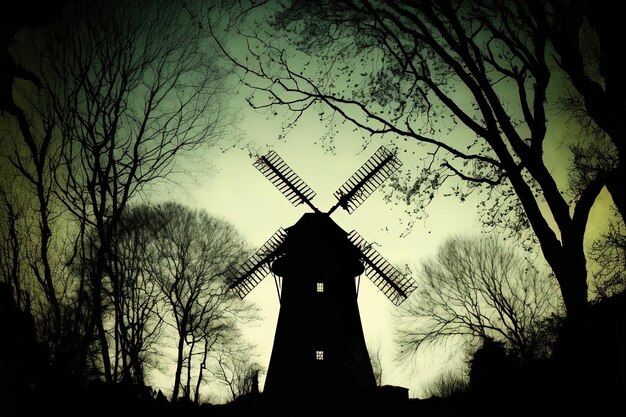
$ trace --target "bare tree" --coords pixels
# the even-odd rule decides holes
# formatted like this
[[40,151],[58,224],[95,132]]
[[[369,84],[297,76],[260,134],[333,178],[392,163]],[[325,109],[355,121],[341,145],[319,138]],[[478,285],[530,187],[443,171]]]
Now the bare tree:
[[[248,303],[244,303],[229,291],[222,299],[205,306],[206,312],[187,340],[189,347],[188,356],[186,389],[190,398],[193,390],[193,401],[198,404],[200,400],[200,388],[204,382],[210,382],[210,376],[215,376],[211,371],[214,364],[225,356],[231,355],[239,351],[241,360],[247,364],[250,360],[253,347],[243,342],[243,338],[238,325],[242,323],[249,323],[258,319],[258,308]],[[192,384],[192,353],[197,344],[198,351],[194,354],[200,359],[195,380],[195,389]],[[239,381],[240,392],[249,393],[241,385],[244,381]],[[248,383],[253,383],[249,379]],[[258,365],[254,365],[259,369]]]
[[594,273],[594,278],[595,290],[601,298],[607,298],[624,291],[626,288],[626,229],[621,219],[611,221],[609,225],[609,230],[598,239],[592,243],[589,257],[597,264],[598,268]]
[[164,219],[148,205],[128,206],[120,219],[119,229],[116,233],[112,249],[113,256],[109,261],[111,274],[111,295],[114,312],[114,337],[116,349],[115,360],[115,369],[120,369],[121,379],[144,386],[145,364],[151,362],[155,353],[156,344],[162,333],[163,315],[163,300],[158,285],[150,278],[148,265],[158,262],[154,245],[154,236],[163,226]]
[[[186,13],[168,1],[110,2],[97,1],[72,3],[55,25],[31,34],[30,44],[39,46],[38,54],[28,54],[25,65],[38,75],[50,101],[53,113],[44,113],[58,125],[60,165],[55,171],[55,194],[81,228],[93,229],[95,233],[82,233],[90,241],[81,249],[91,252],[89,278],[92,318],[89,322],[98,335],[104,379],[113,380],[108,337],[103,321],[103,293],[108,284],[104,277],[115,278],[106,259],[112,259],[111,248],[123,212],[128,202],[149,184],[164,178],[175,169],[174,160],[180,154],[219,143],[229,123],[221,97],[223,73],[214,64],[211,49],[202,46],[200,28],[188,23]],[[40,144],[30,154],[44,156],[33,161],[45,160],[46,149]],[[44,263],[41,281],[49,288],[47,268]],[[46,202],[50,195],[36,187],[40,201]],[[50,236],[42,219],[42,237]],[[26,166],[16,160],[16,167]],[[54,137],[49,128],[44,132]],[[25,136],[27,142],[34,142]]]
[[185,366],[186,370],[185,382],[181,384],[184,397],[189,399],[196,403],[200,402],[200,389],[203,383],[207,381],[208,374],[204,371],[210,368],[216,357],[221,357],[226,353],[237,351],[242,343],[240,331],[237,326],[237,321],[245,322],[254,319],[256,309],[247,304],[243,304],[230,293],[223,297],[213,297],[211,301],[201,308],[202,312],[199,319],[189,324],[190,331],[185,340],[187,346]]
[[[623,179],[626,175],[626,123],[622,117],[623,97],[626,90],[626,82],[620,70],[622,55],[615,42],[623,36],[622,5],[614,2],[608,2],[600,7],[594,2],[589,0],[550,0],[541,3],[549,25],[549,35],[553,46],[559,57],[558,64],[567,74],[571,82],[571,87],[577,94],[573,95],[575,108],[580,110],[576,116],[592,129],[585,129],[591,135],[585,139],[585,148],[591,149],[592,153],[600,156],[600,160],[606,160],[607,154],[594,152],[599,148],[606,148],[602,136],[606,135],[612,146],[610,154],[611,164],[594,165],[594,171],[602,171],[606,178],[606,186],[623,220],[626,220],[626,190],[623,186]],[[578,171],[584,176],[589,174],[583,169]]]
[[79,270],[74,268],[84,228],[68,227],[63,215],[64,209],[55,196],[54,173],[58,166],[60,141],[55,133],[57,126],[47,92],[35,88],[30,82],[15,82],[13,90],[14,103],[9,117],[4,118],[5,137],[8,141],[2,149],[3,159],[7,162],[3,167],[4,178],[10,182],[9,191],[4,194],[8,218],[12,226],[9,230],[11,239],[5,243],[12,245],[12,260],[19,262],[13,264],[13,282],[20,307],[32,314],[35,321],[38,340],[46,345],[49,355],[48,360],[59,377],[85,375],[88,347],[93,339],[89,331],[84,328],[90,321],[90,312],[85,308],[88,297],[84,282],[85,274],[76,274]]
[[81,339],[92,340],[78,324],[83,325],[89,320],[71,316],[78,314],[90,314],[84,310],[84,274],[75,275],[77,271],[70,267],[75,261],[84,227],[72,228],[62,218],[64,210],[55,195],[54,173],[58,167],[60,141],[56,135],[56,122],[47,92],[35,89],[31,84],[22,81],[14,83],[13,94],[15,101],[9,116],[3,117],[5,138],[9,139],[2,151],[3,160],[7,162],[3,167],[3,174],[10,187],[3,193],[10,239],[5,242],[11,247],[12,275],[19,306],[28,310],[35,319],[38,339],[47,344],[50,354],[50,360],[56,369],[65,368],[63,372],[81,374],[85,369],[77,363],[83,363],[84,355],[78,352],[86,345]]
[[[244,242],[233,226],[222,220],[210,216],[204,211],[192,210],[175,203],[167,203],[157,209],[161,217],[166,220],[163,227],[156,235],[155,244],[158,261],[153,264],[150,272],[158,285],[167,303],[172,321],[167,321],[177,332],[177,356],[172,399],[177,401],[181,389],[191,399],[193,358],[196,353],[195,348],[202,345],[200,373],[204,368],[208,355],[221,340],[236,331],[236,323],[250,307],[239,300],[227,288],[221,274],[230,266],[240,262],[246,251]],[[186,382],[182,380],[185,364],[187,368]],[[203,380],[201,373],[198,381]]]
[[565,196],[544,156],[548,126],[550,77],[558,68],[549,51],[549,27],[544,10],[535,2],[494,0],[476,1],[451,0],[439,1],[424,0],[408,3],[384,1],[295,1],[288,3],[273,14],[271,37],[261,30],[246,36],[248,48],[244,58],[239,51],[228,55],[241,69],[242,79],[256,91],[248,101],[257,109],[289,108],[297,120],[305,111],[314,110],[332,126],[337,120],[348,121],[368,135],[385,136],[407,141],[413,152],[416,145],[423,149],[423,164],[398,181],[395,188],[400,197],[422,211],[439,192],[454,194],[464,201],[473,193],[483,193],[481,201],[483,223],[489,227],[503,227],[517,235],[528,229],[532,231],[559,285],[568,313],[575,316],[584,312],[587,306],[587,272],[583,241],[589,212],[605,182],[604,175],[592,178],[572,201]]
[[542,321],[559,311],[556,285],[547,275],[543,274],[514,250],[489,237],[471,238],[450,238],[442,244],[435,259],[424,262],[419,271],[419,287],[401,308],[398,338],[402,346],[402,355],[409,355],[427,343],[440,343],[452,338],[463,338],[471,342],[491,338],[505,343],[508,348],[523,360],[531,360],[540,353],[544,339],[542,332]]
[[[80,379],[85,377],[92,378],[100,376],[101,370],[101,362],[98,358],[94,319],[92,312],[93,308],[93,291],[91,275],[95,269],[95,260],[94,247],[90,243],[94,238],[94,230],[88,226],[84,218],[75,223],[71,222],[65,222],[66,226],[65,230],[60,230],[55,234],[58,241],[62,242],[56,248],[56,255],[64,266],[55,273],[55,285],[60,297],[62,309],[62,333],[55,350],[53,363],[58,373],[64,374]],[[48,332],[43,328],[39,336],[45,339]]]
[[432,381],[429,384],[425,389],[425,396],[430,397],[451,398],[465,392],[469,391],[470,387],[469,381],[467,375],[463,374],[462,371],[450,371],[450,370],[441,374]]
[[24,284],[22,275],[23,259],[22,247],[24,240],[20,234],[19,228],[19,224],[22,213],[23,207],[17,206],[16,198],[11,195],[14,191],[10,184],[7,191],[3,185],[0,185],[0,281],[5,283],[12,287],[14,293],[15,305],[22,311],[28,310],[29,298],[28,292]]
[[210,370],[214,378],[223,385],[227,387],[230,395],[230,401],[234,401],[241,396],[259,393],[258,386],[258,379],[263,370],[260,365],[250,359],[248,349],[236,349],[238,350],[221,352],[217,356],[214,365]]
[[55,220],[58,216],[58,210],[53,210],[53,173],[57,166],[58,146],[54,139],[54,131],[56,127],[56,120],[49,107],[46,95],[34,93],[35,89],[31,83],[19,82],[14,90],[14,95],[18,100],[19,105],[14,103],[10,112],[16,124],[12,124],[10,118],[4,119],[10,127],[7,132],[10,139],[6,157],[21,181],[18,186],[34,200],[34,211],[31,217],[36,218],[32,225],[38,232],[32,235],[30,244],[34,245],[33,253],[28,253],[29,266],[48,304],[50,311],[51,340],[55,343],[61,335],[61,307],[53,273],[53,267],[51,258],[52,232]]

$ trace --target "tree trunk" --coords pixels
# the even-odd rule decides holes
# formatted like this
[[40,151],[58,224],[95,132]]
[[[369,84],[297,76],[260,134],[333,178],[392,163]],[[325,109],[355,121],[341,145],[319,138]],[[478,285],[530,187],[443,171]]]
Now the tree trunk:
[[554,272],[559,285],[567,313],[568,317],[573,318],[581,317],[587,309],[588,303],[587,269],[582,244],[574,244],[566,242],[556,256],[556,262],[550,262],[549,256],[546,256]]
[[44,194],[43,185],[38,186],[38,193],[40,208],[40,226],[41,240],[40,255],[43,268],[44,279],[47,289],[47,296],[52,307],[54,318],[53,324],[55,333],[55,344],[61,336],[61,312],[59,304],[52,279],[52,273],[49,261],[49,252],[50,238],[52,235],[49,225],[47,201]]
[[[113,278],[113,298],[115,313],[115,327],[114,325],[116,344],[116,369],[121,358],[121,375],[122,381],[129,382],[134,382],[132,376],[131,367],[132,359],[129,355],[129,345],[126,324],[125,326],[124,315],[122,309],[122,301],[123,295],[120,288],[121,286],[118,278]],[[116,277],[119,275],[114,275],[111,277]],[[116,270],[114,274],[118,274]]]
[[172,403],[178,400],[179,391],[181,380],[181,376],[184,358],[183,357],[184,344],[185,338],[184,333],[179,335],[178,347],[176,368],[175,375],[175,379],[172,397]]
[[191,398],[191,378],[192,358],[193,352],[195,345],[195,340],[193,340],[190,346],[189,353],[188,351],[187,366],[187,374],[185,390],[186,397],[189,401]]
[[4,198],[4,203],[6,206],[6,212],[8,219],[8,237],[9,249],[11,253],[11,264],[8,273],[8,280],[13,286],[15,293],[15,300],[18,307],[24,311],[26,307],[26,304],[22,292],[19,269],[20,269],[20,241],[16,229],[17,217],[15,210],[8,197],[0,187],[0,192]]
[[[118,376],[120,357],[120,346],[119,333],[117,327],[117,318],[115,318],[116,323],[114,325],[114,361],[112,369],[113,374],[112,379],[115,382],[119,382]],[[117,311],[116,313],[115,315],[117,315]]]
[[[203,376],[203,370],[205,370],[208,353],[208,347],[205,345],[202,362],[200,366],[194,395],[194,401],[197,405],[199,402],[199,391]],[[205,344],[207,343],[206,341]]]
[[[71,329],[65,329],[70,331],[75,335],[76,345],[74,347],[77,353],[73,363],[77,366],[71,371],[79,373],[85,369],[89,352],[89,347],[92,345],[94,332],[93,310],[86,308],[90,303],[87,294],[88,280],[84,263],[79,261],[79,279],[76,304]],[[72,259],[77,257],[82,260],[87,259],[85,251],[86,246],[85,241],[85,222],[81,220],[77,244],[74,248],[74,252]]]
[[96,275],[93,279],[93,318],[97,330],[103,366],[103,371],[106,383],[111,383],[112,381],[110,356],[109,355],[109,348],[105,329],[104,328],[102,317],[102,273],[96,273]]
[[16,107],[12,113],[17,119],[24,141],[30,152],[30,157],[34,163],[36,172],[34,176],[19,165],[14,164],[23,175],[35,186],[38,206],[40,241],[39,255],[43,270],[43,277],[39,276],[41,272],[38,267],[33,266],[34,272],[40,281],[53,313],[53,323],[55,343],[58,343],[61,327],[61,314],[60,305],[57,298],[52,277],[52,273],[49,261],[49,247],[52,234],[50,227],[49,208],[45,179],[48,157],[47,150],[52,137],[52,127],[47,125],[45,135],[40,144],[37,145],[30,128],[28,120],[24,112]]
[[143,368],[140,361],[140,354],[138,350],[134,347],[130,349],[129,357],[130,355],[130,362],[129,366],[133,373],[135,383],[139,385],[143,386],[145,382],[144,379],[144,373]]

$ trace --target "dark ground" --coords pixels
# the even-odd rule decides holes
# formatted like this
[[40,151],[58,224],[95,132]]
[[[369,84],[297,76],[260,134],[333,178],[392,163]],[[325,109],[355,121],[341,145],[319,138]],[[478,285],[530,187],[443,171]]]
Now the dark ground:
[[[308,401],[279,397],[271,404],[261,395],[251,395],[225,405],[198,405],[183,401],[171,403],[148,388],[123,384],[109,385],[101,382],[81,383],[56,378],[50,369],[43,373],[37,371],[46,367],[37,361],[37,344],[33,332],[23,331],[33,325],[26,316],[14,316],[10,309],[0,308],[0,324],[3,329],[3,339],[0,345],[0,416],[44,415],[75,416],[115,415],[121,413],[125,416],[240,416],[359,415],[363,416],[414,415],[433,417],[454,416],[617,416],[626,415],[626,292],[591,306],[584,320],[565,322],[561,329],[553,358],[522,365],[508,362],[504,357],[489,357],[480,374],[471,381],[471,389],[448,398],[406,399],[406,391],[387,388],[386,394],[374,393],[350,402],[344,398],[335,398],[322,405],[318,397]],[[28,378],[29,373],[40,378]]]

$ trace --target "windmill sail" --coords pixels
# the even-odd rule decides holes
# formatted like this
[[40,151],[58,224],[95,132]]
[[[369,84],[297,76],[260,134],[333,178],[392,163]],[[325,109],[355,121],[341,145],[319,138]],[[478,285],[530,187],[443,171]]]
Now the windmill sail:
[[366,276],[396,305],[401,304],[410,294],[416,288],[414,280],[410,277],[404,275],[393,266],[372,247],[372,245],[359,235],[356,231],[352,231],[348,236],[349,241],[360,250],[362,254],[362,259],[364,263]]
[[254,255],[243,264],[238,267],[229,268],[225,273],[229,287],[239,295],[242,299],[261,281],[270,273],[270,263],[277,255],[277,250],[284,241],[286,237],[286,231],[281,228],[273,234],[267,242],[256,251]]
[[381,146],[372,157],[367,160],[356,173],[345,182],[333,195],[339,200],[336,205],[329,210],[330,215],[337,207],[342,207],[351,214],[357,208],[396,170],[402,165],[400,161],[395,154],[383,146]]
[[260,157],[253,165],[280,190],[282,194],[295,206],[304,203],[310,206],[316,212],[320,211],[309,201],[314,198],[316,194],[284,161],[275,151],[271,151],[265,155]]

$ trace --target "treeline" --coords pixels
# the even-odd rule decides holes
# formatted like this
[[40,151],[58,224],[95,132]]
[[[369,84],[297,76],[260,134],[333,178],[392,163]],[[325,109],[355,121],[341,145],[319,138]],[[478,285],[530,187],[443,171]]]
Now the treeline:
[[526,416],[535,414],[568,415],[584,412],[612,415],[623,407],[623,392],[626,387],[624,351],[626,344],[624,328],[626,314],[626,294],[620,286],[613,287],[614,295],[600,298],[591,304],[584,320],[576,322],[567,316],[556,285],[547,268],[524,252],[492,235],[478,237],[458,236],[447,239],[439,248],[436,256],[423,262],[415,273],[420,286],[400,308],[396,336],[402,359],[409,360],[426,347],[446,349],[457,359],[455,367],[449,368],[425,385],[420,401],[407,405],[407,409],[427,415],[502,415]]
[[175,367],[172,377],[172,400],[183,397],[198,402],[202,395],[201,385],[208,379],[217,379],[235,398],[259,371],[249,360],[237,325],[255,318],[255,309],[230,295],[220,274],[247,254],[245,243],[233,226],[204,212],[173,203],[157,205],[141,203],[152,186],[185,169],[178,159],[186,154],[227,146],[231,122],[225,95],[224,72],[198,26],[190,24],[191,8],[183,9],[168,1],[98,2],[58,4],[59,10],[22,10],[4,35],[2,59],[9,77],[2,79],[0,191],[0,275],[3,315],[2,393],[4,405],[16,403],[20,393],[29,398],[41,390],[56,390],[93,380],[145,386],[149,369],[167,366],[166,347],[174,351]]

